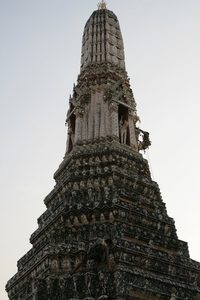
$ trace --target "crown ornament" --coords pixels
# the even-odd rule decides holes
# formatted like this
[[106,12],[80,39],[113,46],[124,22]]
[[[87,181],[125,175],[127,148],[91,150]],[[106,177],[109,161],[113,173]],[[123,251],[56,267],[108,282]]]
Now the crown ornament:
[[99,10],[102,9],[106,9],[107,7],[106,8],[107,3],[103,0],[97,4]]

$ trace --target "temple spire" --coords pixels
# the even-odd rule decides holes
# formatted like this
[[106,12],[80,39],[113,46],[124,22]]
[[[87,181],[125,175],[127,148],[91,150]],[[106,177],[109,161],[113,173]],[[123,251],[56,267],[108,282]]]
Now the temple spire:
[[136,128],[136,124],[139,119],[137,115],[135,99],[131,89],[129,80],[125,66],[125,59],[123,41],[119,22],[115,14],[106,8],[106,3],[102,0],[98,5],[99,9],[94,11],[86,23],[84,29],[82,42],[81,63],[80,73],[78,77],[77,84],[73,90],[73,95],[70,101],[66,122],[68,125],[68,134],[66,150],[66,155],[81,145],[86,145],[92,143],[96,144],[103,141],[116,142],[119,147],[122,145],[128,146],[134,151],[138,152],[138,144]]
[[[154,300],[200,300],[200,264],[190,258],[187,243],[178,239],[174,221],[168,214],[157,183],[151,179],[148,161],[138,152],[150,147],[149,134],[138,128],[136,124],[139,120],[136,109],[136,104],[125,67],[123,41],[118,20],[114,13],[106,8],[105,1],[100,1],[99,9],[94,12],[86,23],[83,35],[81,69],[70,99],[66,122],[68,127],[68,133],[66,154],[54,176],[56,184],[53,189],[44,199],[46,209],[38,219],[38,228],[32,233],[30,240],[32,247],[17,263],[18,271],[8,282],[6,288],[9,300],[101,300],[105,299]],[[141,133],[144,140],[138,140]]]
[[119,22],[115,14],[105,8],[107,3],[101,2],[99,5],[99,9],[94,12],[90,17],[87,22],[84,29],[82,43],[81,66],[81,72],[84,71],[88,67],[94,66],[94,64],[100,64],[104,63],[108,64],[113,64],[125,70],[125,59],[123,41],[120,27]]

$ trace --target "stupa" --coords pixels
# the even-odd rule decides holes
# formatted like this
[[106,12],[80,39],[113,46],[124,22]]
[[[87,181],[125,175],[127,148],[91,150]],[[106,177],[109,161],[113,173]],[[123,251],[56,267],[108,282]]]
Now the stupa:
[[[139,119],[136,109],[136,104],[125,65],[123,41],[119,23],[115,14],[107,9],[105,1],[101,1],[85,25],[83,36],[80,73],[70,98],[66,121],[68,136],[65,156],[54,176],[56,184],[52,191],[45,198],[46,211],[38,218],[38,227],[29,239],[33,247],[17,263],[18,271],[8,282],[6,288],[10,300],[98,300],[102,299],[123,300],[200,300],[200,264],[190,258],[187,243],[178,239],[174,221],[167,213],[165,204],[162,199],[158,184],[152,180],[147,159],[141,153],[151,145],[149,134],[137,126]],[[101,246],[95,250],[98,255],[102,245],[106,251],[102,252],[99,260],[87,254],[95,247],[90,245],[95,238],[101,241]],[[112,240],[112,245],[105,244],[108,239]],[[108,250],[109,262],[105,259]]]

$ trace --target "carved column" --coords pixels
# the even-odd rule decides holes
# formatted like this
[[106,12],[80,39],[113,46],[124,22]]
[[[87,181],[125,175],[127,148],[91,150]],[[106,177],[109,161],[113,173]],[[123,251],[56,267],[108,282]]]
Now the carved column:
[[79,107],[77,107],[76,111],[75,109],[76,121],[75,133],[74,140],[74,145],[77,141],[81,141],[82,139],[82,131],[83,123],[82,125],[83,121],[83,112],[81,108]]
[[83,116],[82,125],[82,139],[83,141],[88,139],[88,129],[89,131],[88,126],[88,112],[89,114],[88,109],[88,105],[85,106],[85,111]]
[[94,119],[95,109],[94,105],[96,94],[93,92],[91,95],[91,102],[89,103],[88,110],[88,127],[87,140],[92,140],[94,137]]
[[119,130],[118,113],[118,105],[114,102],[112,101],[109,106],[110,112],[110,134],[114,140],[119,141]]
[[67,154],[69,150],[69,142],[70,140],[69,131],[68,129],[67,135],[66,148],[65,154]]
[[94,138],[97,139],[100,137],[100,132],[101,122],[100,118],[101,112],[101,102],[102,98],[100,93],[98,90],[95,94],[93,101],[94,115]]
[[109,115],[108,106],[108,102],[104,101],[104,99],[102,99],[101,108],[101,120],[100,137],[107,137],[105,136],[109,135]]
[[138,151],[138,143],[136,139],[135,130],[135,124],[138,119],[138,118],[133,111],[129,109],[129,124],[130,140],[130,145],[133,149]]

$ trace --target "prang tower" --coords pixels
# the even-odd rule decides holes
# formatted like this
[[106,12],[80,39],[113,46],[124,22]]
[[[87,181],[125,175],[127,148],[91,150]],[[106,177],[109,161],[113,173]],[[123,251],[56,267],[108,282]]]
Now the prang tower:
[[[47,209],[38,219],[38,229],[29,237],[33,248],[18,261],[18,272],[8,282],[6,288],[10,300],[104,300],[196,300],[200,299],[199,276],[200,264],[190,258],[187,243],[178,239],[174,222],[168,215],[157,183],[151,179],[148,163],[140,153],[150,145],[148,133],[139,129],[137,125],[138,119],[135,101],[125,66],[123,41],[118,20],[114,13],[106,8],[106,3],[102,1],[86,23],[83,34],[80,75],[70,97],[66,121],[68,136],[65,156],[54,176],[56,185],[44,200]],[[112,270],[108,270],[106,261],[95,267],[91,259],[71,276],[71,272],[87,251],[91,237],[112,237],[113,244],[109,252]]]

